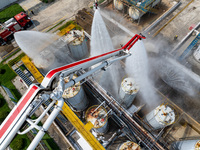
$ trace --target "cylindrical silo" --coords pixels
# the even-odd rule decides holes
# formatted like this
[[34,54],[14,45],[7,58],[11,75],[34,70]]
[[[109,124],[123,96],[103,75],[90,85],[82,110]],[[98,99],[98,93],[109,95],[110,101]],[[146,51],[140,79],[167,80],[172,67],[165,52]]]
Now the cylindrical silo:
[[94,125],[95,132],[96,131],[100,133],[106,133],[108,130],[108,118],[107,114],[106,116],[107,112],[105,108],[101,106],[98,109],[98,105],[94,105],[89,108],[88,109],[86,112],[85,117],[87,122],[91,121],[90,122]]
[[39,68],[47,68],[53,64],[55,60],[55,57],[53,53],[49,50],[44,50],[40,52],[33,60],[34,64]]
[[114,3],[114,7],[119,10],[123,10],[123,6],[124,7],[122,2],[119,0],[114,0],[113,3]]
[[138,8],[131,6],[133,7],[129,7],[129,8],[128,12],[129,10],[129,15],[132,19],[137,20],[144,14],[137,9]]
[[174,142],[171,146],[171,150],[175,150],[173,149],[180,150],[200,150],[200,140],[182,140],[184,141],[180,141]]
[[[129,15],[132,19],[137,20],[150,10],[152,8],[157,5],[157,4],[161,2],[161,0],[149,0],[147,4],[147,1],[146,0],[142,1],[142,0],[139,1],[125,0],[126,1],[131,4],[133,5],[130,7],[129,8]],[[150,5],[147,5],[148,4]]]
[[[62,97],[75,108],[76,111],[82,111],[87,108],[88,104],[89,103],[82,87],[80,84],[80,82],[79,82],[74,85],[64,90]],[[69,78],[71,77],[65,77],[64,79],[65,83],[69,82]],[[74,74],[73,79],[77,78],[76,77]]]
[[131,141],[126,141],[128,142],[123,143],[119,146],[118,150],[141,150],[141,147],[137,144]]
[[119,92],[120,99],[117,101],[126,108],[128,108],[132,103],[139,89],[138,83],[137,85],[135,81],[133,78],[126,78],[122,81],[121,86]]
[[175,114],[174,110],[170,107],[166,105],[161,105],[157,107],[152,111],[150,113],[146,115],[145,119],[147,122],[148,123],[155,129],[160,129],[170,125],[174,123],[175,121]]
[[85,58],[89,56],[89,54],[87,45],[84,32],[83,31],[75,30],[71,30],[66,36],[65,38],[64,36],[64,40],[66,40],[68,44],[72,57],[76,60],[84,59]]

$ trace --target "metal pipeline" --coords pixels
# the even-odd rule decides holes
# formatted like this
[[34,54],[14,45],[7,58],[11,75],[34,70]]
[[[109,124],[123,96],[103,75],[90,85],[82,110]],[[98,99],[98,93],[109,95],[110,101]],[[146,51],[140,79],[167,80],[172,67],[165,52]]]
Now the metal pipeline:
[[46,132],[49,128],[59,113],[62,109],[64,102],[64,101],[61,97],[58,101],[57,105],[56,106],[48,118],[44,124],[42,128],[35,137],[29,146],[27,150],[34,150],[37,146],[39,142],[40,142],[42,138],[45,134]]
[[6,143],[8,144],[4,144],[0,145],[0,149],[2,150],[6,149],[6,148],[12,140],[16,133],[18,131],[24,122],[25,122],[26,118],[30,112],[33,108],[33,106],[34,105],[30,104],[26,111],[25,110],[24,115],[22,115],[14,127],[13,130],[16,131],[16,132],[13,132],[7,136]]
[[22,132],[18,132],[18,134],[22,134],[20,135],[25,134],[34,128],[36,128],[38,130],[42,129],[41,128],[41,127],[37,125],[41,120],[47,113],[51,108],[54,104],[55,103],[55,99],[52,103],[51,101],[51,105],[50,103],[48,106],[43,112],[37,119],[33,121],[30,119],[25,120],[31,125],[31,126]]
[[125,51],[129,50],[133,45],[134,44],[140,39],[144,39],[146,38],[142,35],[135,34],[135,36],[130,40],[129,41],[125,46],[120,49],[115,50],[96,56],[92,57],[75,62],[49,71],[43,80],[41,84],[41,87],[46,88],[50,86],[52,81],[62,72],[65,75],[63,76],[67,76],[72,73],[78,70],[86,69],[101,62],[105,61],[112,57],[114,57],[118,55],[123,52],[123,53],[127,53]]
[[109,65],[110,65],[116,61],[123,59],[129,56],[131,54],[127,54],[127,55],[122,56],[112,60],[108,61],[104,61],[103,63],[87,72],[70,81],[66,84],[65,85],[65,89],[73,85],[75,84],[73,83],[76,83],[84,79],[97,71]]

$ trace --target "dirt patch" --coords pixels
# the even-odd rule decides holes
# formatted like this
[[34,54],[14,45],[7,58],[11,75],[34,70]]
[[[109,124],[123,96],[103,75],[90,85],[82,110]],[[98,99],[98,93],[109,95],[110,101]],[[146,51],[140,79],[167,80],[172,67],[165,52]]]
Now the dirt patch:
[[13,45],[9,44],[11,45],[8,45],[0,46],[0,57],[2,57],[9,53],[10,52],[14,49]]

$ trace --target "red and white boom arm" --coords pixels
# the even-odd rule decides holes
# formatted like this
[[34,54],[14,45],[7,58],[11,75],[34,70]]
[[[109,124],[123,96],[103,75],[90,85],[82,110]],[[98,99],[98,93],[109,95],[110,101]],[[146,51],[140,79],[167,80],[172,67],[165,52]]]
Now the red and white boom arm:
[[[63,91],[67,88],[82,80],[91,75],[95,72],[111,64],[116,61],[123,59],[130,56],[129,49],[140,39],[145,39],[145,37],[141,35],[136,34],[126,45],[119,49],[96,56],[75,62],[52,70],[48,72],[41,84],[42,85],[37,85],[33,84],[29,87],[27,91],[12,110],[0,127],[0,150],[5,149],[10,143],[16,134],[17,133],[22,134],[26,133],[35,127],[39,131],[34,139],[27,149],[33,150],[38,144],[58,114],[62,109],[64,101],[62,97]],[[42,103],[50,98],[52,101],[42,114],[35,120],[28,119]],[[81,75],[65,84],[64,81],[64,77],[68,76],[75,73],[79,71],[90,67],[97,64],[99,64],[98,66]],[[38,125],[39,122],[53,105],[56,105],[52,112],[42,127]],[[22,132],[20,132],[20,129],[25,122],[29,123],[29,127]],[[49,95],[49,90],[52,86],[54,81],[59,84],[55,87],[52,88],[54,89]]]

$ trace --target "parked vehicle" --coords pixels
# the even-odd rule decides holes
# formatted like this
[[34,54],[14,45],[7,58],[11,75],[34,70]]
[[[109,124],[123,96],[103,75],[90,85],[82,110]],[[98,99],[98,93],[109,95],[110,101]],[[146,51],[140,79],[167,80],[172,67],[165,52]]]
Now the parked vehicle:
[[31,19],[30,18],[26,13],[22,12],[16,15],[12,18],[11,18],[2,24],[0,24],[0,45],[4,45],[5,44],[9,41],[13,39],[13,34],[18,31],[25,30],[30,27],[33,23]]

